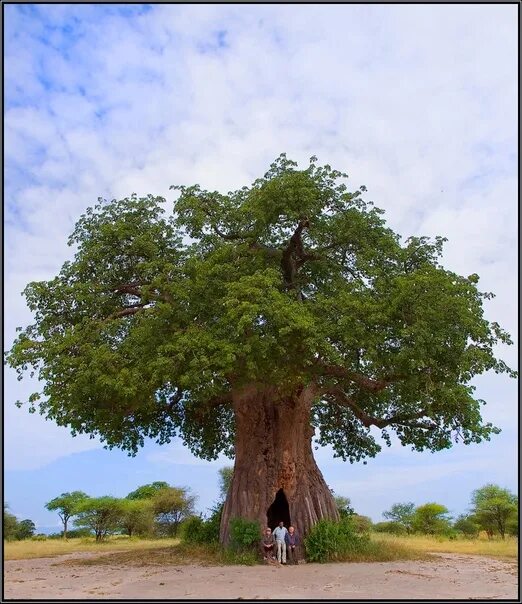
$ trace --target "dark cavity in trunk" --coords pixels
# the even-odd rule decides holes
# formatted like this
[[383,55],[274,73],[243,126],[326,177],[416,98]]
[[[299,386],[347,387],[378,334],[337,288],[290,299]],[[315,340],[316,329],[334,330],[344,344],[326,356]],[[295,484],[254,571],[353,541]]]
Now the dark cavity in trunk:
[[272,504],[270,506],[267,511],[267,524],[272,530],[276,528],[281,520],[286,527],[290,526],[291,522],[288,502],[283,489],[279,489]]

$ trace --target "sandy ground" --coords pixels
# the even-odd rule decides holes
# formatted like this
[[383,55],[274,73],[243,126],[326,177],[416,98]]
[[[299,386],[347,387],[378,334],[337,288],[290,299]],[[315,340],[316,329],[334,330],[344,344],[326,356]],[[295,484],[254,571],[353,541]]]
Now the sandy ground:
[[11,599],[130,599],[278,599],[409,599],[517,599],[517,563],[501,561],[484,557],[452,554],[438,554],[433,560],[418,562],[307,564],[295,566],[237,566],[215,567],[185,566],[134,566],[98,565],[84,566],[63,562],[89,557],[89,553],[78,553],[51,558],[5,561],[4,566],[4,599]]

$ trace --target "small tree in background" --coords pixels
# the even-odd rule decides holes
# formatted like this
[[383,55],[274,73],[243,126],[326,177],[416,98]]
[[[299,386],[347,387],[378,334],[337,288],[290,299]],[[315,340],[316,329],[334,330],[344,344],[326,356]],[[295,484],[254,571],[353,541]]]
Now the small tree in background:
[[344,518],[352,515],[355,513],[353,508],[351,505],[351,500],[347,497],[339,495],[334,495],[334,499],[337,510],[340,518]]
[[430,502],[416,508],[413,516],[412,523],[413,528],[416,532],[433,535],[436,534],[442,534],[449,531],[451,527],[449,514],[449,510],[443,505],[434,502]]
[[155,482],[141,486],[127,495],[126,499],[132,500],[145,499],[151,499],[160,491],[165,488],[169,488],[169,483],[162,481],[155,481]]
[[123,507],[122,500],[113,497],[103,496],[104,497],[92,498],[89,497],[80,501],[74,511],[76,518],[74,522],[75,526],[80,527],[86,527],[92,530],[95,534],[97,542],[101,541],[108,535],[116,531],[120,526],[123,513]]
[[121,499],[122,513],[120,521],[120,525],[124,532],[131,537],[135,535],[149,535],[153,533],[154,529],[154,513],[151,499],[144,499]]
[[393,504],[390,510],[383,512],[383,517],[390,521],[401,525],[409,535],[413,530],[413,519],[415,511],[415,504],[411,501],[406,503],[397,503]]
[[3,524],[3,538],[6,540],[12,540],[17,538],[16,534],[18,523],[16,516],[9,512],[7,504],[4,503]]
[[507,524],[510,519],[518,514],[518,502],[517,497],[508,490],[500,487],[494,484],[488,484],[483,487],[474,491],[472,497],[473,513],[480,527],[485,530],[490,538],[497,530],[503,540],[505,537]]
[[81,491],[65,492],[45,504],[46,509],[50,511],[58,511],[58,514],[63,524],[63,538],[67,540],[67,532],[68,522],[73,515],[74,517],[74,511],[78,504],[89,496],[87,494]]
[[402,535],[406,534],[406,530],[404,526],[398,522],[392,521],[382,522],[376,523],[372,526],[372,530],[376,532],[393,534],[396,535]]
[[33,521],[29,519],[25,519],[17,523],[16,532],[15,534],[17,539],[21,540],[31,538],[34,534],[36,529],[35,525]]
[[196,497],[189,494],[189,490],[185,488],[167,487],[158,491],[152,500],[152,507],[156,517],[157,526],[159,530],[160,534],[167,536],[176,536],[180,523],[186,518],[194,514],[194,506]]
[[453,526],[455,530],[460,532],[466,536],[472,538],[478,537],[480,531],[480,527],[477,522],[476,518],[472,515],[462,514],[456,520]]

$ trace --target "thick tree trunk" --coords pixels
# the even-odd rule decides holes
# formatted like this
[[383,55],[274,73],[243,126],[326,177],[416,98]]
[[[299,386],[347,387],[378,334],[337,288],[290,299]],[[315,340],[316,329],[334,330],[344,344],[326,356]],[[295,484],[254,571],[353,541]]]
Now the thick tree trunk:
[[313,385],[306,387],[290,396],[282,396],[275,387],[254,384],[232,394],[236,426],[235,461],[233,476],[223,511],[220,530],[220,540],[224,545],[229,542],[230,519],[239,517],[259,522],[260,530],[268,525],[274,527],[282,520],[286,526],[292,523],[302,538],[316,522],[322,518],[338,519],[338,514],[333,497],[313,458],[311,441],[314,431],[310,423],[310,410],[315,392]]

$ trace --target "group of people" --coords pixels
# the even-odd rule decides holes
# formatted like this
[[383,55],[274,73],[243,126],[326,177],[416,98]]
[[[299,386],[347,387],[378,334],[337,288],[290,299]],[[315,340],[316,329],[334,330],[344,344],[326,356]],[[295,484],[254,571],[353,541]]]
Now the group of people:
[[276,562],[287,565],[287,553],[290,564],[298,564],[298,554],[299,538],[293,526],[289,526],[287,530],[282,520],[272,533],[270,527],[265,528],[261,542],[261,548],[264,560],[268,562]]

